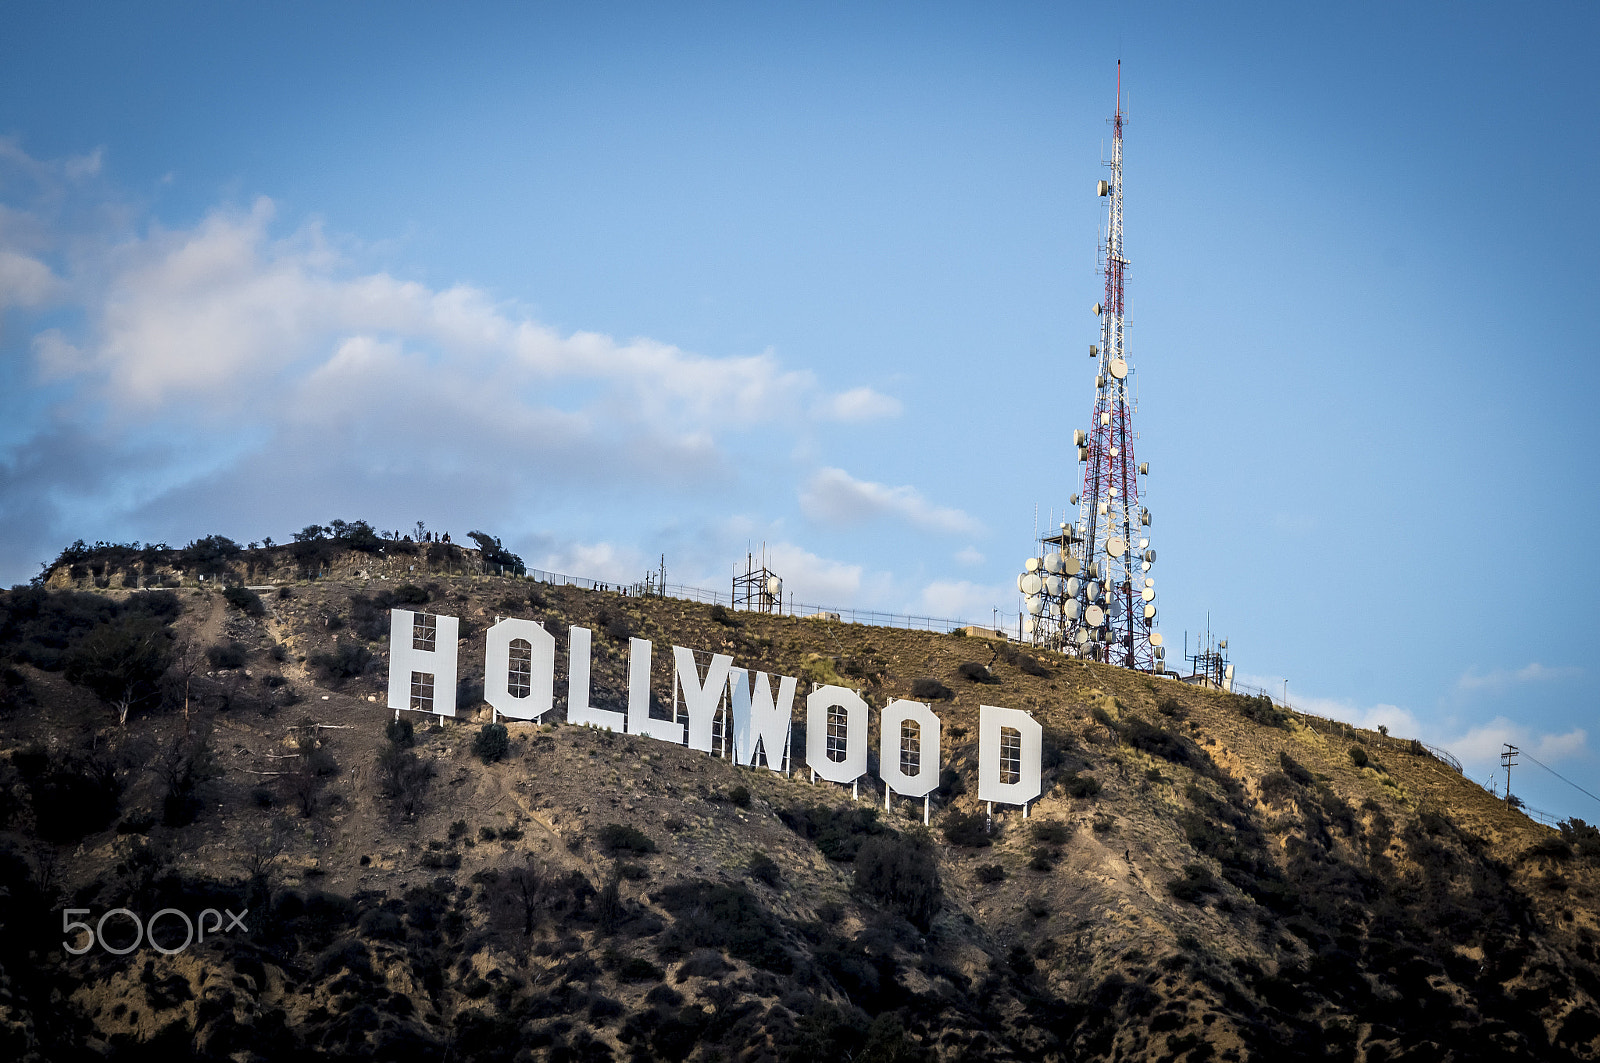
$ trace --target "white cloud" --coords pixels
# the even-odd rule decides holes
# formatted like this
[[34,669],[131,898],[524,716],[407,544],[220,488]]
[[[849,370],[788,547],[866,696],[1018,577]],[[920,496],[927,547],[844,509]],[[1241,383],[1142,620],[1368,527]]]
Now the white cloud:
[[803,488],[800,497],[801,510],[810,518],[824,524],[847,526],[886,516],[896,517],[924,530],[954,533],[971,533],[979,530],[978,522],[961,510],[931,505],[911,486],[892,487],[856,479],[842,469],[824,468],[813,475]]
[[1458,735],[1444,737],[1439,743],[1464,760],[1484,763],[1497,762],[1505,744],[1515,745],[1541,760],[1557,761],[1577,758],[1587,754],[1587,735],[1585,729],[1577,728],[1562,734],[1538,733],[1503,716],[1497,716],[1488,723],[1472,727]]
[[859,422],[892,418],[900,415],[903,409],[899,400],[864,386],[851,389],[824,399],[815,406],[815,414],[834,421]]
[[887,583],[887,576],[867,577],[864,566],[822,557],[793,543],[782,542],[768,547],[771,568],[782,576],[786,596],[790,596],[797,602],[835,607],[855,605],[864,608],[864,599],[883,589]]
[[992,623],[994,608],[1015,597],[1014,589],[1008,596],[1005,588],[966,581],[934,580],[924,587],[919,598],[920,606],[928,615],[945,619],[965,619],[971,623],[986,626]]
[[[313,224],[284,241],[269,238],[275,207],[263,196],[246,212],[217,210],[189,231],[153,231],[108,253],[111,273],[102,291],[84,293],[93,328],[83,340],[58,337],[36,353],[41,369],[57,374],[84,371],[103,382],[96,396],[128,414],[149,417],[177,403],[201,401],[201,409],[227,414],[284,400],[320,374],[348,372],[352,341],[382,342],[427,366],[427,393],[443,379],[478,400],[516,401],[526,406],[580,406],[616,432],[708,437],[720,431],[763,425],[792,418],[795,401],[819,391],[812,373],[785,369],[772,352],[732,358],[706,358],[648,338],[621,342],[591,331],[565,335],[495,304],[485,293],[467,285],[438,289],[382,274],[351,274]],[[37,300],[48,276],[12,257],[11,268],[28,282],[17,290]],[[845,409],[862,409],[871,402],[861,396],[843,403]]]
[[1498,669],[1481,675],[1470,669],[1457,680],[1457,688],[1464,692],[1499,692],[1516,685],[1573,678],[1583,674],[1583,669],[1576,666],[1562,666],[1552,667],[1533,662],[1519,669],[1512,670]]
[[985,556],[973,546],[969,545],[958,551],[953,556],[956,561],[964,565],[978,565],[984,562]]
[[[1467,725],[1465,730],[1424,720],[1409,710],[1386,703],[1360,707],[1351,701],[1297,694],[1291,681],[1289,692],[1289,704],[1298,711],[1307,712],[1374,730],[1385,725],[1395,737],[1416,738],[1446,749],[1475,770],[1497,762],[1504,743],[1517,745],[1542,761],[1570,760],[1588,755],[1586,730],[1578,727],[1564,733],[1541,732],[1499,714],[1485,723]],[[1495,682],[1534,681],[1568,669],[1551,669],[1535,664],[1513,672],[1492,673],[1478,680],[1502,677]],[[1236,678],[1240,685],[1268,690],[1276,700],[1281,696],[1282,680],[1263,675],[1239,673]]]
[[569,543],[525,560],[530,567],[576,577],[627,585],[642,579],[649,566],[643,556],[633,549],[602,541],[591,543]]
[[80,180],[98,175],[101,171],[103,162],[104,148],[97,148],[87,155],[70,157],[64,161],[62,168],[64,173],[69,179]]
[[0,247],[0,311],[8,306],[29,307],[40,305],[57,296],[64,285],[48,266],[36,258],[5,247]]

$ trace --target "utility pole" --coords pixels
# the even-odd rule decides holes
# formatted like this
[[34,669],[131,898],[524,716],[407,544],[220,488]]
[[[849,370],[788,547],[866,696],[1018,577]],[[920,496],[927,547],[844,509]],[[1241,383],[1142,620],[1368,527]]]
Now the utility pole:
[[1501,761],[1506,771],[1507,790],[1506,795],[1506,800],[1509,804],[1512,798],[1511,789],[1511,769],[1515,762],[1519,752],[1516,746],[1506,743],[1501,754]]

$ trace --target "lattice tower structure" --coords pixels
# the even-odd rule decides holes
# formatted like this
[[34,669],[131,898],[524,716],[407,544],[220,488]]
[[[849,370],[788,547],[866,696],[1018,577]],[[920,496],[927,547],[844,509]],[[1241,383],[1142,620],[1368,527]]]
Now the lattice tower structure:
[[1100,317],[1100,343],[1089,348],[1097,360],[1093,419],[1089,429],[1073,433],[1079,460],[1084,466],[1075,525],[1062,524],[1058,533],[1040,537],[1040,556],[1030,559],[1018,585],[1024,596],[1023,637],[1078,655],[1145,670],[1163,670],[1165,653],[1156,623],[1154,580],[1150,573],[1156,557],[1149,540],[1150,513],[1142,503],[1139,479],[1149,468],[1136,461],[1133,417],[1137,407],[1125,337],[1126,258],[1123,243],[1123,114],[1121,110],[1119,62],[1109,179],[1099,183],[1099,194],[1109,199],[1106,232],[1100,255],[1105,287],[1104,301],[1095,308]]

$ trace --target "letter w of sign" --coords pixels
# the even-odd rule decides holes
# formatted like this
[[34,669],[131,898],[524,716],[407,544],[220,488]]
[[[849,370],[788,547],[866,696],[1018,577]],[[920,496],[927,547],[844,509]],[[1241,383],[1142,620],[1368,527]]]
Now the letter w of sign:
[[792,712],[797,683],[794,677],[780,676],[778,696],[774,699],[768,674],[756,671],[753,678],[744,669],[734,669],[729,675],[734,735],[734,760],[741,766],[757,766],[757,749],[764,753],[767,766],[774,771],[783,771],[791,733]]

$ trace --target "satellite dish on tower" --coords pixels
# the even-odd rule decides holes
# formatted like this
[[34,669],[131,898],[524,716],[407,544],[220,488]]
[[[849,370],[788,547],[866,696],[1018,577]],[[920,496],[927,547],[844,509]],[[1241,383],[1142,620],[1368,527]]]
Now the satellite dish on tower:
[[1121,358],[1117,358],[1112,360],[1109,367],[1112,376],[1119,380],[1123,379],[1127,376],[1128,368],[1126,361]]
[[1080,571],[1081,566],[1079,561],[1076,557],[1068,556],[1063,558],[1063,573],[1069,576],[1076,576]]
[[1071,577],[1066,580],[1064,585],[1065,593],[1070,597],[1076,597],[1082,588],[1082,582],[1075,577]]
[[1126,545],[1123,539],[1119,537],[1113,537],[1108,540],[1106,548],[1109,555],[1114,558],[1122,556],[1126,550]]
[[1042,564],[1041,559],[1035,557],[1031,557],[1025,560],[1025,572],[1032,573],[1038,571]]
[[1029,595],[1025,600],[1025,608],[1028,613],[1034,616],[1039,615],[1043,610],[1043,600],[1041,596],[1037,595]]
[[1090,605],[1084,612],[1084,617],[1085,623],[1091,627],[1099,627],[1105,620],[1105,612],[1097,605]]
[[1163,636],[1158,632],[1152,632],[1149,636],[1149,640],[1152,646],[1160,647],[1163,643]]
[[1025,595],[1032,596],[1039,594],[1042,589],[1043,581],[1037,574],[1030,572],[1022,577],[1021,584],[1021,590]]
[[1062,615],[1069,620],[1077,620],[1080,610],[1080,602],[1070,599],[1062,603]]
[[1061,577],[1057,575],[1050,575],[1045,577],[1044,581],[1045,591],[1051,595],[1059,595],[1061,592],[1063,581]]
[[781,580],[776,576],[770,576],[766,582],[766,589],[768,594],[775,597],[780,594],[782,585]]
[[1052,551],[1044,557],[1044,567],[1048,573],[1059,574],[1062,569],[1062,555],[1058,552]]
[[1155,592],[1154,588],[1150,586],[1145,586],[1141,592],[1141,597],[1144,602],[1153,602],[1155,596]]

